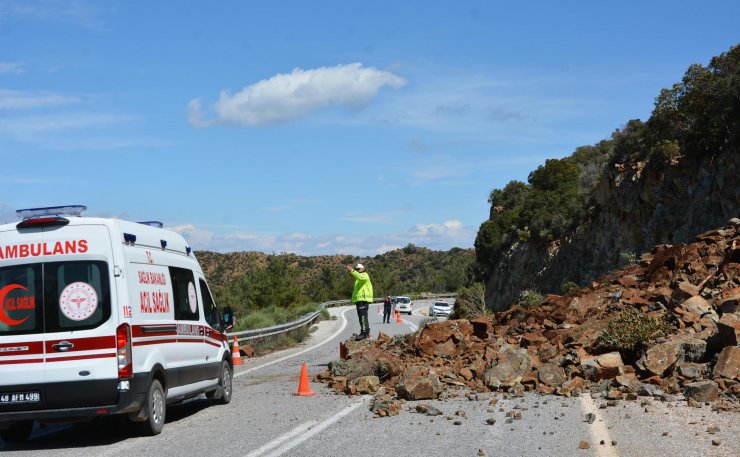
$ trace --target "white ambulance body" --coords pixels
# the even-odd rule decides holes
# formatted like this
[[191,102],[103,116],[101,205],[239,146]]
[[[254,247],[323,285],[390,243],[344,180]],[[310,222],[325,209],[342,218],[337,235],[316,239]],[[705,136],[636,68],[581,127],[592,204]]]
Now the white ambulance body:
[[99,218],[67,217],[70,212],[79,216],[82,207],[57,207],[18,211],[25,218],[21,223],[0,225],[0,434],[7,442],[22,441],[29,436],[34,421],[67,421],[112,414],[126,414],[147,434],[158,434],[164,425],[166,405],[205,393],[208,397],[227,404],[231,399],[232,359],[225,331],[230,323],[222,319],[207,286],[203,272],[182,235],[149,224]]

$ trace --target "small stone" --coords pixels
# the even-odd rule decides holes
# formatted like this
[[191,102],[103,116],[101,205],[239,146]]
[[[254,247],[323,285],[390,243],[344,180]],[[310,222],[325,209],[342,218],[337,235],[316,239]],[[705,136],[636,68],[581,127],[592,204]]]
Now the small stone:
[[616,446],[617,445],[617,441],[616,440],[612,440],[611,443],[612,446]]
[[592,424],[595,420],[596,416],[592,413],[588,413],[585,417],[586,417],[586,421],[590,424]]
[[662,436],[670,436],[669,432],[663,432]]
[[479,449],[478,454],[478,456],[485,456],[486,454],[484,450],[483,449]]
[[457,420],[453,422],[453,425],[461,425],[462,423],[461,421]]
[[601,440],[600,443],[600,445],[605,445],[605,440]]
[[579,449],[590,449],[590,445],[588,442],[584,441],[580,441],[579,445]]
[[496,421],[496,419],[492,418],[489,418],[485,420],[488,425],[495,425]]
[[715,446],[719,446],[721,445],[721,441],[719,440],[713,439],[712,441],[712,445]]
[[712,425],[707,428],[707,433],[712,434],[714,434],[720,432],[720,427],[715,425]]

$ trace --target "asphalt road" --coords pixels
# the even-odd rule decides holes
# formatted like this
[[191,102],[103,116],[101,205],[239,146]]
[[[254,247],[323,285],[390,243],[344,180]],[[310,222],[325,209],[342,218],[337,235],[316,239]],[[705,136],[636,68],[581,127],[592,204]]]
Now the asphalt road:
[[[407,402],[401,415],[388,418],[373,418],[369,410],[369,397],[336,395],[322,384],[310,383],[315,396],[299,397],[293,395],[297,390],[301,364],[307,363],[310,378],[324,368],[329,361],[337,359],[339,342],[358,332],[357,318],[353,308],[345,307],[331,310],[338,320],[322,322],[305,343],[292,349],[249,360],[235,372],[233,401],[227,406],[214,406],[203,397],[168,409],[166,425],[162,434],[155,437],[141,437],[127,424],[115,418],[107,418],[84,424],[50,426],[35,429],[29,442],[11,446],[0,443],[2,454],[25,456],[117,456],[148,455],[181,457],[202,454],[248,457],[269,456],[334,456],[357,455],[390,456],[575,456],[740,456],[740,424],[737,413],[715,413],[707,407],[699,408],[656,402],[642,407],[639,402],[622,402],[616,407],[600,409],[601,401],[584,397],[577,399],[528,395],[523,398],[506,398],[501,394],[482,395],[473,400],[462,397],[423,403],[434,405],[444,414],[432,417],[409,411],[419,402]],[[412,316],[402,316],[403,323],[380,324],[381,316],[370,307],[371,334],[381,331],[391,335],[413,330],[426,318],[418,308]],[[717,425],[721,430],[711,436],[706,430],[711,425]],[[590,411],[597,417],[591,424],[584,418]],[[590,449],[578,449],[581,441],[588,443]],[[495,425],[488,425],[487,419],[495,419]]]

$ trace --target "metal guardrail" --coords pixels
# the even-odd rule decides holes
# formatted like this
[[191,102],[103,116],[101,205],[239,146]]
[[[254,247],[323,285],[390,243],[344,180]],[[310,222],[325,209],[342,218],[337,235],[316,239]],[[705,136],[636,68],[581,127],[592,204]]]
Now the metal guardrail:
[[[272,336],[288,332],[313,323],[318,317],[323,309],[336,306],[352,304],[350,300],[335,300],[321,303],[316,311],[307,314],[293,321],[269,327],[258,329],[254,329],[237,332],[227,333],[229,339],[236,337],[239,343]],[[440,298],[447,297],[453,297],[457,295],[455,292],[450,294],[433,294],[427,295],[424,299]],[[374,302],[380,302],[383,300],[375,299]]]
[[350,300],[338,300],[321,303],[316,311],[307,314],[293,321],[265,328],[248,330],[226,334],[230,339],[236,337],[239,342],[255,340],[259,338],[263,338],[292,331],[306,325],[313,323],[320,314],[323,309],[339,305],[350,304]]

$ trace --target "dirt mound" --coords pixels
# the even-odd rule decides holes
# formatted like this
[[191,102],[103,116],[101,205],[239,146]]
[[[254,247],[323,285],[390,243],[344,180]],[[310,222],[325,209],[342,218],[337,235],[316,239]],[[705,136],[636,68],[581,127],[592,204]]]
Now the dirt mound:
[[[652,396],[667,400],[684,400],[695,406],[710,401],[715,408],[737,410],[740,402],[740,229],[740,219],[733,219],[730,226],[701,234],[693,244],[659,245],[643,256],[638,263],[593,282],[590,287],[565,296],[548,295],[539,308],[517,308],[471,320],[453,320],[429,323],[414,334],[393,338],[381,334],[377,340],[346,341],[346,359],[334,362],[318,378],[342,393],[376,393],[375,412],[381,416],[397,413],[399,401],[441,398],[473,392],[502,391],[517,395],[529,391],[567,396],[577,395],[585,390],[612,400]],[[367,376],[377,376],[378,383],[367,381]]]

